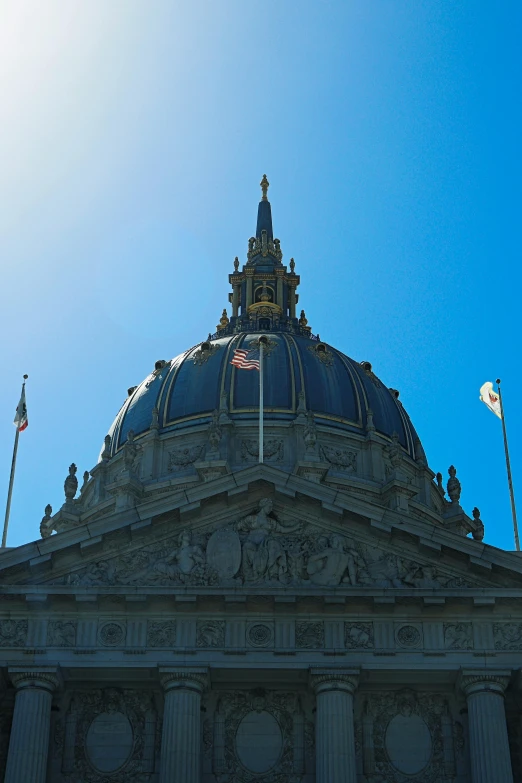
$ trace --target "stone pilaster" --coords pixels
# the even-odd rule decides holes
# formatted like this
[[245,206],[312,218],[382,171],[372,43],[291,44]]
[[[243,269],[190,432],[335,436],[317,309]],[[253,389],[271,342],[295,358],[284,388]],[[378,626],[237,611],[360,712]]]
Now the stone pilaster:
[[504,693],[509,681],[510,671],[478,671],[468,670],[461,673],[461,686],[467,698],[470,747],[471,783],[513,783],[512,770],[508,740],[504,701]]
[[47,772],[47,762],[49,741],[52,695],[59,682],[56,669],[41,668],[37,669],[9,669],[10,678],[16,689],[16,695],[4,783],[45,783]]
[[180,668],[160,669],[160,680],[165,692],[160,769],[160,783],[200,783],[201,721],[201,696],[208,683],[208,671],[204,668]]
[[316,695],[317,706],[316,713],[316,783],[356,783],[355,743],[353,710],[354,694],[358,684],[358,671],[345,669],[333,670],[317,669],[311,671],[310,681]]

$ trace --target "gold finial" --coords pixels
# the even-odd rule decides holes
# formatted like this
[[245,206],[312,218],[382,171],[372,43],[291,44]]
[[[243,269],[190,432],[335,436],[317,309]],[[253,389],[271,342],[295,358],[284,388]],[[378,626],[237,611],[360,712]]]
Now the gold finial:
[[262,200],[268,200],[267,197],[267,193],[269,185],[269,181],[268,180],[266,174],[264,174],[260,184],[262,191]]

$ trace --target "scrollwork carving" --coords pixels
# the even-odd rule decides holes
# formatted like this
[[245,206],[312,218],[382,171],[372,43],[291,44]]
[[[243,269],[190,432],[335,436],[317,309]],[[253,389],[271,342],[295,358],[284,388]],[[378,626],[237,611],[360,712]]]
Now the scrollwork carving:
[[[269,691],[260,688],[256,690],[228,692],[221,695],[214,721],[214,770],[217,776],[217,780],[229,783],[256,783],[261,779],[270,783],[290,783],[301,779],[303,745],[307,730],[297,694],[289,692]],[[248,768],[241,757],[237,742],[238,731],[245,718],[262,714],[274,723],[280,733],[280,751],[275,755],[274,764],[265,773],[260,774]]]
[[325,445],[320,445],[320,452],[323,459],[338,469],[348,471],[357,471],[357,453],[353,451]]
[[[149,693],[143,691],[130,689],[107,688],[84,691],[74,691],[71,696],[70,706],[65,719],[65,739],[62,766],[63,780],[67,783],[146,783],[151,780],[154,771],[155,749],[158,737],[157,715],[153,699]],[[93,744],[87,740],[95,719],[105,715],[115,723],[119,718],[129,727],[130,735],[129,754],[121,767],[112,772],[105,772],[98,770],[89,754],[89,747]]]
[[202,458],[205,448],[204,443],[196,446],[168,450],[168,459],[167,470],[170,472],[177,470],[183,470]]
[[[414,779],[416,783],[438,783],[455,774],[453,721],[445,697],[440,694],[415,692],[409,689],[398,691],[386,691],[370,696],[365,706],[363,721],[363,748],[364,770],[371,780],[385,781],[389,783],[405,783]],[[403,763],[404,755],[401,751],[410,741],[415,734],[419,753],[408,758],[406,768]]]
[[[264,440],[263,449],[263,456],[264,460],[270,460],[280,462],[284,460],[284,441],[280,438],[269,438]],[[256,439],[246,439],[241,441],[241,457],[243,461],[249,461],[253,459],[258,459],[259,455],[259,441]]]

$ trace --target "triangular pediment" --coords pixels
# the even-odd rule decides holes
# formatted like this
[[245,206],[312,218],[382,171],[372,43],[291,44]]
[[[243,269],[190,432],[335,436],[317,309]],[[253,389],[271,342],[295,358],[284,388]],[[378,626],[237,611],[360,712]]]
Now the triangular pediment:
[[65,589],[111,588],[118,591],[140,588],[218,590],[321,592],[388,590],[436,591],[494,587],[522,588],[521,565],[517,557],[450,532],[411,521],[366,505],[344,493],[294,477],[282,476],[276,469],[260,466],[243,471],[242,483],[237,475],[207,483],[207,497],[174,497],[161,499],[160,513],[145,519],[107,520],[105,533],[102,519],[86,528],[58,534],[40,544],[37,556],[22,557],[28,547],[33,555],[35,545],[28,545],[6,553],[0,559],[0,584],[61,586]]

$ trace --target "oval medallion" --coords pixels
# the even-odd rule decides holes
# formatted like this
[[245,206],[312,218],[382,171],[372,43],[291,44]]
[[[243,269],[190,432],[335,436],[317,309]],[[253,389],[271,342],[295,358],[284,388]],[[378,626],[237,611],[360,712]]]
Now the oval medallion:
[[92,766],[101,773],[110,773],[120,769],[128,760],[133,750],[133,733],[131,725],[127,717],[118,711],[111,713],[101,713],[92,721],[87,734],[85,745],[85,751]]
[[272,769],[278,761],[281,755],[283,740],[280,727],[276,719],[266,711],[257,712],[253,711],[245,716],[238,727],[236,735],[236,749],[237,755],[245,768],[254,773],[260,774],[265,773]]
[[418,715],[400,715],[394,717],[388,725],[385,737],[385,747],[392,765],[399,771],[405,774],[412,775],[419,773],[427,766],[431,757],[432,749],[432,743],[430,731],[424,720]]
[[239,569],[241,561],[241,546],[238,534],[234,531],[230,530],[218,530],[213,533],[208,542],[206,552],[207,563],[224,579],[230,579],[234,577]]

